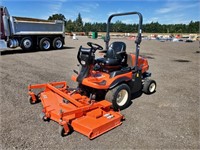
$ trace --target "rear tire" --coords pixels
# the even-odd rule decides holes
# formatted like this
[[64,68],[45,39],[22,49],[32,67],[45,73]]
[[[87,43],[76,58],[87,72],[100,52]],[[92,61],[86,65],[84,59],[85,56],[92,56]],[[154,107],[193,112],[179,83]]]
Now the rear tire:
[[32,50],[33,46],[33,42],[31,38],[32,37],[26,37],[22,38],[22,39],[20,43],[20,46],[23,50],[28,51],[28,50]]
[[120,85],[119,85],[113,89],[107,92],[106,97],[105,95],[105,99],[111,102],[113,106],[113,108],[116,112],[119,108],[121,110],[127,108],[130,104],[131,100],[130,96],[131,98],[131,94],[130,87],[126,84],[122,84]]
[[148,79],[144,81],[143,87],[142,91],[146,94],[150,94],[155,93],[156,89],[156,82],[153,80],[148,80]]
[[42,38],[40,41],[39,46],[41,50],[49,50],[51,46],[51,43],[49,38]]
[[56,49],[61,49],[63,46],[63,42],[62,38],[58,37],[56,37],[53,41],[53,48]]

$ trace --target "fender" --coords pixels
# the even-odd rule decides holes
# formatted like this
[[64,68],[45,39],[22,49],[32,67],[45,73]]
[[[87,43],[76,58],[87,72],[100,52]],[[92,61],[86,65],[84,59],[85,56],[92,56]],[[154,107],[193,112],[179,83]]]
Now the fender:
[[132,80],[131,79],[127,77],[123,77],[119,78],[112,82],[108,90],[112,89],[118,85],[119,84],[123,82],[127,82]]

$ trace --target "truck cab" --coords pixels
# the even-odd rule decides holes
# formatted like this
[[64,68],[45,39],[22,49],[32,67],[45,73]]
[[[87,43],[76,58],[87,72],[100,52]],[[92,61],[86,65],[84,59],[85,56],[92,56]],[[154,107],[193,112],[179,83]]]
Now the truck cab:
[[5,48],[7,47],[6,40],[6,38],[4,26],[3,16],[9,16],[9,14],[6,8],[2,6],[0,6],[0,30],[1,28],[0,33],[0,49]]

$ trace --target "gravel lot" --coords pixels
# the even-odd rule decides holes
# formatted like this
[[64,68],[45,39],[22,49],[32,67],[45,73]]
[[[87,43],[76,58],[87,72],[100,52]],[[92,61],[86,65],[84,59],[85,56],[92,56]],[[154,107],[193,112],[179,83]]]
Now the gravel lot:
[[[132,100],[131,106],[121,112],[126,118],[122,125],[91,141],[86,137],[76,132],[64,138],[58,134],[59,125],[52,121],[48,122],[44,122],[40,119],[39,115],[42,109],[41,103],[32,106],[28,101],[28,92],[27,87],[29,84],[42,83],[53,81],[67,81],[72,88],[77,85],[71,80],[72,70],[76,68],[77,61],[76,58],[77,51],[80,45],[87,47],[86,44],[89,41],[104,45],[103,40],[99,39],[95,40],[84,37],[79,37],[76,41],[66,36],[66,43],[65,48],[61,50],[39,51],[25,53],[20,49],[1,51],[0,68],[1,90],[0,94],[1,98],[0,111],[1,145],[0,149],[70,149],[78,149],[82,150],[97,149],[177,149],[200,149],[200,138],[199,134],[200,130],[199,96],[200,78],[199,73],[200,65],[199,42],[188,43],[182,42],[174,42],[142,41],[140,54],[148,58],[153,79],[157,80],[157,91],[152,95],[146,95],[144,94],[137,98]],[[132,52],[136,50],[133,41],[125,39],[114,39],[126,42],[127,46],[127,51]]]

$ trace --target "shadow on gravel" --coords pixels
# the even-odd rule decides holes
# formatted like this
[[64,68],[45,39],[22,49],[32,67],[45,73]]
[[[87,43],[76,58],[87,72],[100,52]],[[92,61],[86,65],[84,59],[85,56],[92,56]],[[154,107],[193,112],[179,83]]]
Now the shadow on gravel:
[[[139,98],[141,95],[142,97],[143,92],[142,91],[138,91],[138,92],[131,94],[131,101],[129,105],[128,104],[127,108],[132,105],[134,100],[138,100],[136,99]],[[125,107],[125,109],[126,109],[126,108]]]
[[[142,91],[138,91],[138,92],[132,94],[131,97],[131,101],[128,107],[133,104],[133,101],[136,100],[137,100],[137,98],[141,97],[144,93]],[[156,93],[156,90],[154,93],[148,94],[146,95],[151,95]]]
[[188,60],[178,59],[176,60],[174,60],[172,61],[184,63],[188,62],[192,62]]
[[1,54],[2,55],[8,55],[19,54],[30,53],[41,52],[56,51],[60,51],[68,49],[75,49],[75,47],[63,47],[62,49],[52,50],[54,49],[46,50],[41,50],[37,49],[37,50],[23,51],[22,49],[12,50],[7,50],[1,51],[0,55]]
[[148,59],[156,59],[153,57],[151,57],[155,54],[149,53],[141,53],[141,56]]
[[200,53],[200,51],[196,51],[195,53]]
[[143,57],[149,59],[156,59],[154,57],[146,55],[140,55]]
[[131,96],[131,100],[135,100],[135,99],[140,97],[141,95],[142,97],[143,92],[142,91],[138,91],[138,92],[132,94]]

